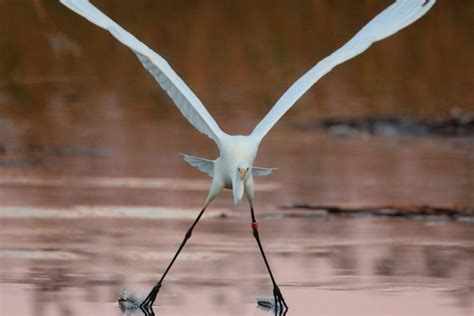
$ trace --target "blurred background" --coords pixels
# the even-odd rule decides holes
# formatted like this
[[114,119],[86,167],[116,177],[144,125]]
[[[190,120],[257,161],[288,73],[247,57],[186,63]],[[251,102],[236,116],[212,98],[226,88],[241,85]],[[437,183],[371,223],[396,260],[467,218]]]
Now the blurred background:
[[[280,168],[269,177],[257,178],[256,209],[262,224],[262,234],[275,272],[291,308],[289,315],[353,315],[355,310],[366,315],[471,315],[473,306],[473,254],[474,232],[468,210],[474,206],[474,131],[473,0],[440,0],[426,16],[400,33],[374,45],[362,55],[338,67],[309,90],[264,139],[255,165]],[[131,52],[111,36],[53,0],[0,0],[0,313],[14,315],[120,315],[115,301],[122,287],[131,287],[144,294],[165,266],[206,197],[210,179],[184,162],[179,152],[214,159],[218,156],[214,143],[188,123]],[[301,1],[211,1],[95,0],[96,6],[164,57],[201,100],[225,132],[247,135],[290,85],[319,60],[333,52],[392,1],[307,0]],[[163,315],[256,315],[255,299],[272,293],[263,266],[250,232],[247,206],[233,208],[228,191],[215,201],[188,248],[183,252],[158,300]],[[309,209],[285,208],[297,204],[358,208],[393,205],[416,208],[424,205],[465,212],[457,220],[444,216],[419,220],[366,216],[331,216],[315,207]]]

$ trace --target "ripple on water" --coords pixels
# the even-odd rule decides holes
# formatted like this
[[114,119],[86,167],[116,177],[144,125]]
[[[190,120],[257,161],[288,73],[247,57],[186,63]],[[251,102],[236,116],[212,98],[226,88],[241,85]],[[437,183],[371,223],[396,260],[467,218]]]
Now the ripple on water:
[[23,249],[21,250],[17,249],[15,250],[0,250],[0,258],[7,259],[12,259],[35,260],[39,259],[46,260],[77,260],[82,257],[78,255],[70,252],[62,251],[36,250],[29,250]]
[[[75,206],[70,208],[53,208],[7,207],[0,207],[0,218],[61,218],[66,219],[89,218],[120,218],[124,219],[128,218],[147,219],[193,219],[197,216],[195,209],[193,210],[157,207],[112,207],[114,206],[102,207]],[[221,209],[214,209],[206,212],[203,216],[205,218],[211,218],[220,216],[228,211]]]

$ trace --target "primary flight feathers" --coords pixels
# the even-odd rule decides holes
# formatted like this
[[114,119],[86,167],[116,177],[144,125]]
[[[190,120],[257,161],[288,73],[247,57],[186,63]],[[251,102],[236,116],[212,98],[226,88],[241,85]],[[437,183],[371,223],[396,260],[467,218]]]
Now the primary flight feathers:
[[87,0],[60,0],[64,5],[96,25],[108,30],[114,37],[133,51],[146,69],[150,72],[158,83],[168,94],[182,113],[194,127],[215,141],[219,144],[219,140],[224,134],[216,122],[208,112],[202,103],[183,81],[174,71],[164,59],[104,14]]
[[387,8],[374,18],[366,25],[350,40],[340,48],[330,55],[319,62],[294,83],[280,98],[271,110],[253,130],[252,135],[259,139],[263,138],[274,125],[292,106],[304,93],[322,77],[329,72],[337,65],[342,63],[360,54],[369,48],[371,44],[387,37],[395,33],[414,22],[426,13],[434,4],[436,0],[398,0]]
[[[299,79],[285,92],[274,106],[255,128],[251,135],[260,141],[275,124],[310,87],[336,66],[360,54],[370,47],[372,43],[388,37],[414,22],[426,13],[434,4],[436,0],[397,0],[374,18],[366,25],[348,42],[329,56],[319,62]],[[93,23],[109,31],[114,37],[133,51],[146,69],[150,72],[159,84],[167,93],[175,103],[181,112],[193,126],[212,139],[219,145],[221,139],[226,135],[221,129],[198,98],[174,71],[164,59],[100,11],[87,0],[59,0],[66,6]]]

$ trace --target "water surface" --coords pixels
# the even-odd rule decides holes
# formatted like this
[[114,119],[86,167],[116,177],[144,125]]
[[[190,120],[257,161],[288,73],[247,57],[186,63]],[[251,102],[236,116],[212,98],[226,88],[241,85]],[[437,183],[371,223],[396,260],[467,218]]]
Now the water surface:
[[[281,218],[267,213],[260,222],[262,238],[285,297],[291,308],[288,315],[469,315],[472,311],[473,232],[471,225],[447,222],[435,223],[397,219],[369,218]],[[45,214],[43,218],[14,218],[1,208],[0,261],[2,265],[0,292],[2,299],[2,313],[20,315],[120,315],[116,299],[124,287],[144,295],[171,257],[191,219],[178,215],[174,218],[150,218],[138,209],[134,218],[108,212],[108,216],[94,216],[93,212],[79,218],[57,216],[62,212]],[[227,219],[212,213],[199,225],[189,244],[171,272],[158,297],[156,310],[161,315],[269,315],[256,308],[256,300],[271,296],[270,283],[252,235],[246,212],[236,212]]]
[[[0,225],[0,315],[121,315],[116,301],[123,287],[144,295],[163,270],[205,199],[210,178],[185,164],[179,152],[214,159],[218,153],[213,143],[193,129],[140,65],[133,54],[102,32],[53,1],[0,0]],[[353,206],[376,205],[428,205],[444,207],[472,207],[474,203],[474,141],[473,137],[347,135],[343,137],[305,127],[323,117],[352,117],[390,115],[432,119],[455,110],[473,112],[472,22],[474,1],[439,1],[429,14],[407,30],[372,47],[367,53],[339,67],[310,90],[263,141],[256,165],[281,168],[268,177],[257,179],[256,209],[264,245],[292,315],[473,315],[473,224],[450,222],[427,222],[388,218],[355,217],[287,216],[280,206],[298,203]],[[288,86],[315,63],[338,47],[390,1],[302,1],[296,6],[286,1],[200,1],[96,1],[97,5],[163,55],[203,101],[225,132],[248,134]],[[256,300],[271,295],[270,283],[250,231],[250,217],[245,203],[238,209],[232,208],[230,192],[225,192],[210,208],[164,284],[156,310],[158,315],[269,315],[256,308]]]

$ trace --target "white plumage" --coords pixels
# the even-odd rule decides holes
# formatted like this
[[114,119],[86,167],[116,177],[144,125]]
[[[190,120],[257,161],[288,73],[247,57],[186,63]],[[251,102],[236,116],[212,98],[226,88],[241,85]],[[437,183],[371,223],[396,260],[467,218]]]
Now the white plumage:
[[193,126],[219,144],[219,140],[224,134],[215,121],[208,112],[202,103],[197,97],[174,71],[164,59],[104,14],[87,0],[61,0],[61,2],[69,8],[93,23],[107,30],[118,40],[123,44],[127,46],[135,53],[142,64],[153,76],[158,83],[166,92],[175,103],[181,112]]
[[414,22],[426,13],[434,4],[436,0],[398,0],[384,10],[360,30],[356,35],[340,48],[330,55],[319,62],[292,85],[281,97],[273,107],[255,128],[251,134],[246,136],[232,136],[223,132],[198,98],[174,71],[164,59],[100,11],[87,0],[59,0],[66,6],[91,22],[107,30],[119,41],[130,48],[137,56],[139,60],[171,98],[181,112],[195,128],[215,141],[220,151],[220,156],[215,161],[184,155],[184,159],[193,166],[206,173],[213,178],[209,194],[205,204],[206,206],[225,188],[233,188],[234,203],[239,205],[244,192],[252,205],[253,199],[253,175],[269,175],[273,169],[253,167],[253,163],[260,143],[264,137],[279,120],[311,86],[336,66],[360,54],[369,48],[371,44],[395,33]]
[[264,137],[273,126],[293,105],[304,93],[322,77],[329,72],[336,66],[360,54],[370,47],[371,44],[387,37],[395,33],[410,24],[414,22],[423,15],[434,5],[435,1],[415,0],[398,0],[373,19],[365,26],[350,40],[340,48],[330,55],[319,62],[299,79],[284,93],[271,110],[256,127],[251,134],[260,139]]
[[[273,284],[275,315],[288,307],[272,273],[259,238],[258,227],[253,207],[254,187],[253,175],[265,176],[271,173],[273,169],[253,167],[253,164],[260,144],[263,138],[278,121],[312,85],[336,66],[362,53],[373,43],[395,33],[423,16],[434,4],[436,0],[398,0],[383,11],[362,28],[355,36],[339,49],[319,62],[292,85],[256,127],[250,135],[231,136],[223,132],[201,102],[161,56],[157,54],[101,12],[87,0],[59,0],[66,6],[95,24],[107,30],[117,39],[133,51],[143,65],[172,99],[180,111],[194,127],[215,141],[219,148],[220,154],[217,159],[211,160],[185,155],[184,159],[190,164],[212,177],[209,193],[203,208],[194,222],[186,233],[184,239],[164,273],[145,299],[138,306],[144,311],[152,307],[164,279],[208,205],[225,188],[233,189],[233,201],[236,206],[242,201],[244,193],[250,203],[253,234],[256,240]],[[134,306],[138,304],[134,301],[129,303],[128,296],[119,300],[121,304],[127,302]]]

